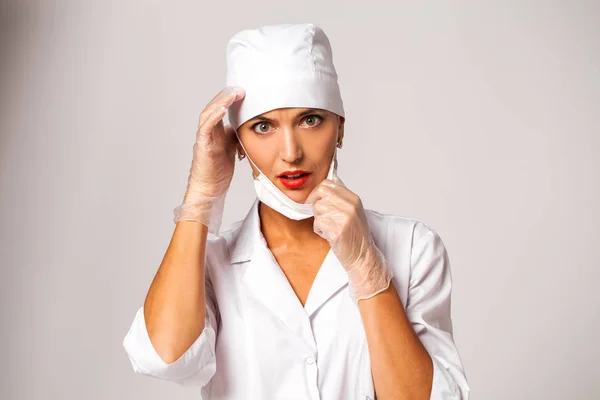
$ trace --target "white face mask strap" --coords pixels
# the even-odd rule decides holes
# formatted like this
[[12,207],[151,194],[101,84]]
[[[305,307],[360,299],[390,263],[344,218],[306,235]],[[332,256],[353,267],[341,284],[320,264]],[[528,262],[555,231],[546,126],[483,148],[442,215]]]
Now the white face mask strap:
[[259,172],[259,174],[263,174],[264,175],[260,169],[258,167],[251,159],[240,138],[237,132],[237,130],[235,130],[235,133],[242,148],[243,149],[246,156],[250,162]]
[[333,176],[337,174],[337,169],[338,165],[337,158],[337,142],[336,145],[334,149],[334,153],[333,155],[331,171],[330,170],[331,176],[328,175],[327,178],[333,180]]

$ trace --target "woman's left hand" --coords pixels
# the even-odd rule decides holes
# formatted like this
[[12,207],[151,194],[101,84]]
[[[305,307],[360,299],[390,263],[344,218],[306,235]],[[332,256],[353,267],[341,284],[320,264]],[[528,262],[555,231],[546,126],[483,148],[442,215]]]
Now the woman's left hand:
[[356,301],[372,297],[387,288],[392,277],[391,271],[388,267],[384,256],[375,244],[369,229],[361,199],[354,193],[348,189],[335,174],[333,180],[325,179],[308,196],[306,203],[312,203],[314,208],[314,231],[329,242],[332,250],[348,274],[354,291],[353,296]]

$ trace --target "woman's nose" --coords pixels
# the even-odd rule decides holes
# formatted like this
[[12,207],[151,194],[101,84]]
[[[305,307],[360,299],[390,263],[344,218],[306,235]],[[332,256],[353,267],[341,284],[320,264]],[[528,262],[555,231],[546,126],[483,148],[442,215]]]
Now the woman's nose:
[[280,158],[284,161],[290,163],[296,163],[302,156],[302,150],[301,145],[297,138],[296,134],[293,129],[289,128],[285,128],[282,132],[283,133],[282,142],[280,149]]

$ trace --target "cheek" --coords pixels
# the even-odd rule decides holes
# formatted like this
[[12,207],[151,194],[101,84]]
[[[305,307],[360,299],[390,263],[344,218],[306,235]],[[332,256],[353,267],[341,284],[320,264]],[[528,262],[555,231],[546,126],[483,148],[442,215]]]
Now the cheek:
[[277,154],[275,147],[272,142],[266,138],[259,138],[250,131],[240,134],[240,138],[246,151],[247,158],[252,159],[247,161],[251,168],[253,177],[255,178],[259,175],[259,171],[255,167],[253,163],[266,175],[268,176],[272,167],[274,155]]
[[[249,146],[248,150],[248,154],[252,161],[264,174],[269,175],[273,164],[272,160],[273,158],[270,151],[268,146]],[[259,172],[254,165],[250,164],[252,167],[253,172],[257,177]]]
[[330,152],[334,148],[337,143],[337,126],[329,122],[319,133],[317,142],[319,147],[321,151],[325,153]]
[[337,143],[337,137],[335,132],[331,132],[322,132],[324,133],[318,141],[315,141],[314,153],[312,154],[317,154],[321,155],[321,159],[320,163],[326,168],[328,168],[335,150]]

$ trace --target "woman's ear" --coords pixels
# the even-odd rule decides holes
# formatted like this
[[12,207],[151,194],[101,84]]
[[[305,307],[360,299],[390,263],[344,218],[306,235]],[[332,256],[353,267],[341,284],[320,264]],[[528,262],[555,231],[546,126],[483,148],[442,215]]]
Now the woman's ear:
[[246,155],[241,144],[239,137],[239,127],[237,132],[238,133],[234,132],[234,141],[235,151],[239,160],[242,160]]
[[240,161],[246,157],[246,155],[241,144],[238,139],[238,141],[236,143],[236,151],[238,156],[238,160],[240,160]]
[[338,116],[339,123],[338,126],[338,147],[341,148],[342,146],[344,134],[345,118],[340,116]]

